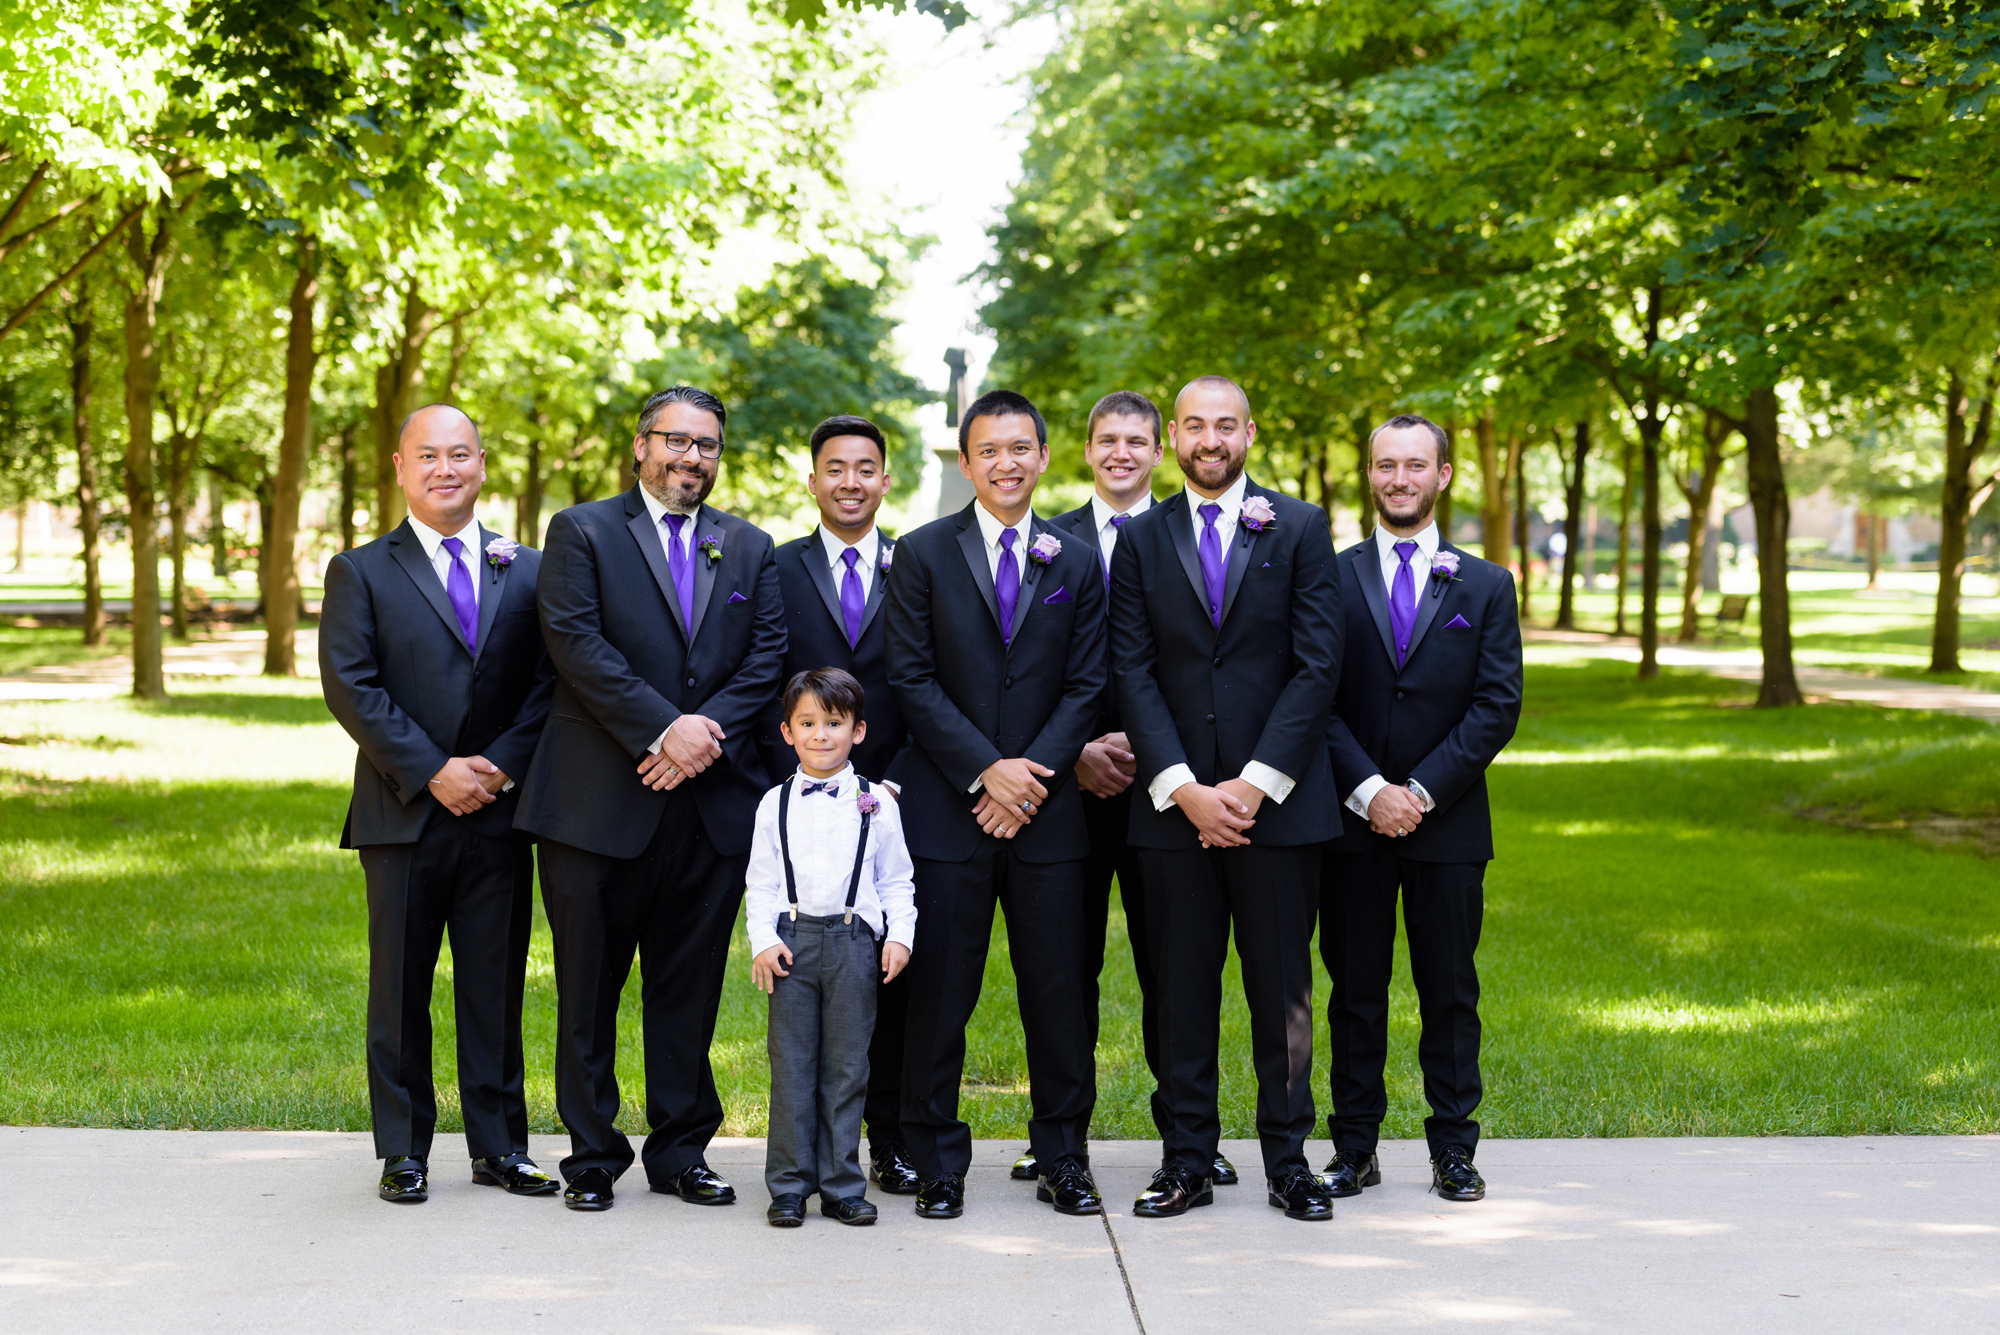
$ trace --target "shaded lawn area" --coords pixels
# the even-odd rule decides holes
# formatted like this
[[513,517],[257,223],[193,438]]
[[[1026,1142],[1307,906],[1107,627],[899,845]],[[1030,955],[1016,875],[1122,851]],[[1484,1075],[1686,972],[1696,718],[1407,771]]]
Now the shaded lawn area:
[[[1624,663],[1531,668],[1523,732],[1492,775],[1501,855],[1491,870],[1482,961],[1488,1099],[1481,1115],[1488,1135],[1964,1133],[2000,1130],[1993,1035],[2000,1024],[2000,866],[1973,853],[1830,825],[1801,812],[1885,815],[1938,808],[2000,818],[2000,728],[1959,718],[1836,706],[1770,713],[1744,709],[1748,687],[1686,673],[1638,684]],[[0,706],[0,734],[43,740],[0,752],[0,1122],[107,1126],[365,1128],[368,1120],[361,1055],[366,960],[362,879],[352,856],[335,849],[351,751],[303,687],[237,685],[152,706],[116,701]],[[1026,1128],[1026,1075],[1001,925],[970,1042],[965,1104],[976,1135],[1021,1138]],[[1136,991],[1114,898],[1094,1135],[1150,1138]],[[763,998],[752,989],[739,926],[714,1055],[732,1135],[764,1129]],[[555,999],[547,931],[538,906],[526,1012],[530,1113],[538,1130],[556,1130],[551,1072]],[[1422,1134],[1415,1005],[1399,953],[1391,1052],[1391,1136]],[[1224,1134],[1254,1135],[1247,1021],[1233,980],[1224,1020]],[[636,975],[626,994],[620,1057],[628,1130],[642,1130]],[[434,996],[445,1126],[455,1129],[449,988]],[[1324,1114],[1324,1025],[1315,1077]],[[296,781],[233,779],[244,768]]]

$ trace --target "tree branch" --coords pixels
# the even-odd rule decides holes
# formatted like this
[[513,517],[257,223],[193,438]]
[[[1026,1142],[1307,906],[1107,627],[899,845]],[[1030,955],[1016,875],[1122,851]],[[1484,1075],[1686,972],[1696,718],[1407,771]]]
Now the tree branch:
[[0,326],[0,339],[4,339],[27,321],[46,299],[85,268],[144,212],[147,205],[142,201],[111,226],[70,268],[52,280],[8,319],[4,326]]
[[4,236],[23,212],[48,172],[49,164],[45,161],[39,164],[13,200],[4,216],[0,216],[0,236]]

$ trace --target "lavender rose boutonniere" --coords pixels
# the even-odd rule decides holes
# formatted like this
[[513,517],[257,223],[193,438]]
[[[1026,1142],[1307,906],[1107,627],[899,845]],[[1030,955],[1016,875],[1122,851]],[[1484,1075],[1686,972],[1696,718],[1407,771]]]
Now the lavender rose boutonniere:
[[1030,561],[1045,567],[1051,564],[1062,548],[1060,541],[1050,534],[1043,534],[1028,548],[1028,557]]
[[721,559],[722,549],[719,539],[715,535],[711,534],[702,536],[698,545],[700,550],[706,555],[711,566],[717,563]]
[[891,572],[893,552],[893,546],[885,541],[880,548],[879,563],[879,571],[885,575]]
[[861,813],[865,816],[874,814],[880,807],[880,800],[871,793],[862,792],[857,795],[857,805]]
[[1252,532],[1261,533],[1274,524],[1276,519],[1275,510],[1266,498],[1258,496],[1251,496],[1244,501],[1240,510],[1240,521],[1245,528]]
[[1432,597],[1440,597],[1446,585],[1459,580],[1458,572],[1460,563],[1456,553],[1440,549],[1433,558],[1430,575],[1432,586]]
[[496,537],[489,542],[484,550],[487,563],[496,573],[512,564],[519,546],[514,540],[504,537]]

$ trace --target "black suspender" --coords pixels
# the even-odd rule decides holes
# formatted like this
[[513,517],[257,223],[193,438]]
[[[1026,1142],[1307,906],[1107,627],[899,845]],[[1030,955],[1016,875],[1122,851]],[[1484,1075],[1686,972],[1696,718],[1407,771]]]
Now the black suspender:
[[[793,780],[788,778],[781,787],[778,824],[791,918],[795,921],[799,913],[795,874],[789,851],[788,822],[789,801]],[[862,872],[865,862],[872,812],[863,809],[859,838],[845,903],[844,923],[851,924]],[[859,793],[865,796],[869,791],[868,781],[857,773]]]

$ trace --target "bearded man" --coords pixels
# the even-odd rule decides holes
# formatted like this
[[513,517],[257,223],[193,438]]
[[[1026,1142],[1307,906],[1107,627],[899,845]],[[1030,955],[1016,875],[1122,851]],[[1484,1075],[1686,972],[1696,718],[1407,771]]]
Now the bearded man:
[[1486,1185],[1473,1165],[1479,1127],[1471,1117],[1481,1099],[1476,951],[1483,913],[1483,875],[1494,851],[1484,773],[1515,732],[1522,698],[1522,651],[1512,578],[1506,568],[1480,560],[1444,541],[1433,518],[1437,497],[1452,479],[1448,433],[1423,417],[1406,413],[1387,420],[1371,437],[1368,475],[1379,520],[1377,532],[1339,556],[1348,652],[1326,737],[1344,820],[1321,871],[1320,950],[1332,983],[1329,1004],[1333,1158],[1322,1174],[1332,1195],[1345,1198],[1381,1181],[1375,1146],[1387,1105],[1384,1080],[1389,986],[1399,890],[1422,1023],[1418,1054],[1431,1115],[1425,1125],[1436,1191],[1444,1200],[1481,1200]]

